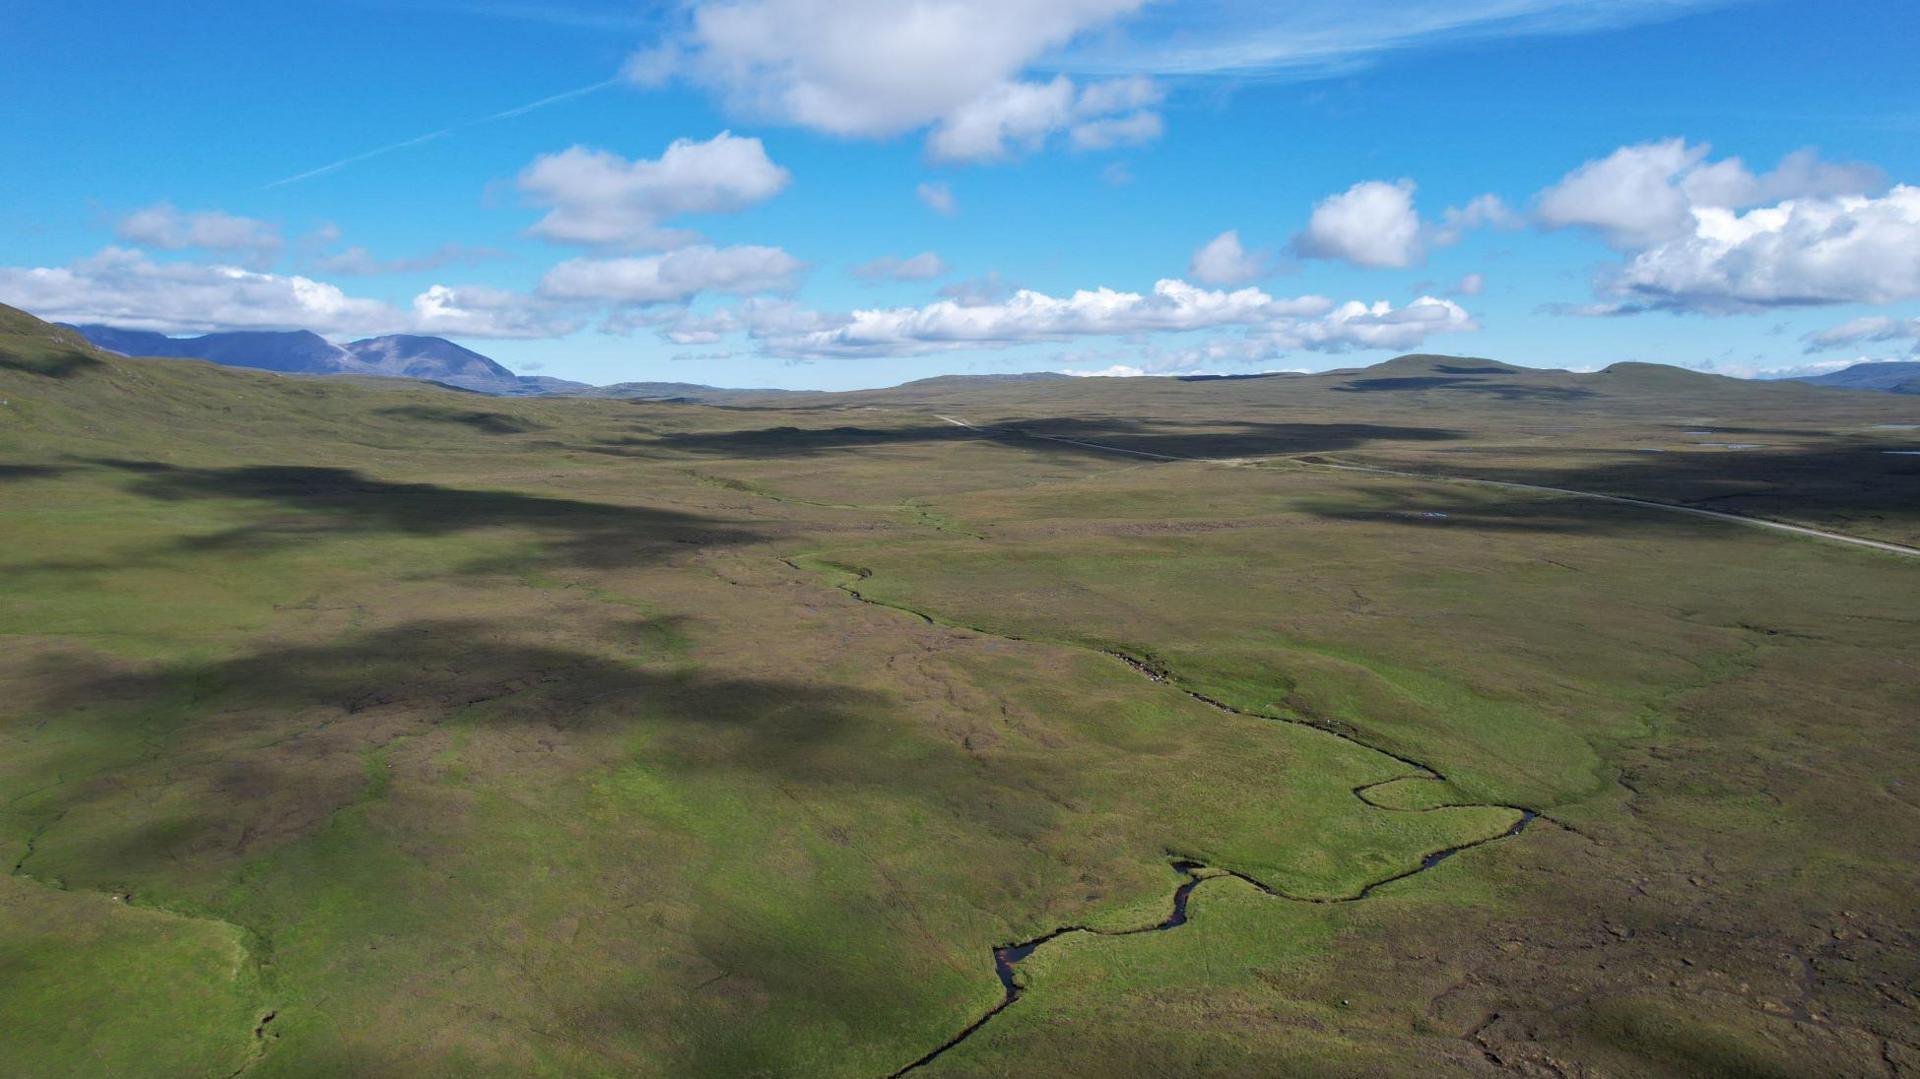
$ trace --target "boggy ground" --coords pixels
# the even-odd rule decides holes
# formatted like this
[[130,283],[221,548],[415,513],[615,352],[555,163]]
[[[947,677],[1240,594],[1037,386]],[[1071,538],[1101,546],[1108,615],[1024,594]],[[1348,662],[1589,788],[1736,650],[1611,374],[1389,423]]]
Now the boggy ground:
[[[1153,383],[1121,418],[1121,387],[903,391],[777,409],[482,399],[423,388],[346,385],[96,354],[22,323],[1,344],[0,850],[0,1056],[9,1074],[894,1074],[949,1042],[1005,1000],[992,950],[1077,925],[1019,961],[1019,998],[914,1074],[1894,1074],[1920,1066],[1914,626],[1919,561],[1632,508],[1319,469],[1299,458],[1422,464],[1580,407],[1583,438],[1624,443],[1700,400],[1593,391],[1573,376],[1384,371],[1322,382]],[[1843,393],[1789,401],[1712,386],[1718,423],[1780,426],[1791,411],[1811,459],[1825,441],[1886,438],[1900,403]],[[1912,479],[1898,471],[1824,479],[1815,524],[1874,521],[1885,539],[1911,535]],[[1185,456],[1260,458],[1252,467],[1154,461],[945,422],[940,415]],[[1587,449],[1561,438],[1499,467],[1561,480]],[[1167,920],[1186,860],[1203,866],[1179,927],[1120,936]],[[1704,463],[1687,495],[1731,481]],[[1472,847],[1411,876],[1435,850]]]

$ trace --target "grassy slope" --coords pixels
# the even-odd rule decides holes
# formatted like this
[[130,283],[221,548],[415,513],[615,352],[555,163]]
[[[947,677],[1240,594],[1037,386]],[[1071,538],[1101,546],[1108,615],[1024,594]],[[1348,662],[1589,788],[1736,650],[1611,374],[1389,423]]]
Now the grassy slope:
[[[409,389],[297,380],[79,351],[25,322],[0,341],[0,843],[18,863],[8,894],[36,917],[0,925],[8,1056],[47,1074],[102,1061],[155,1074],[408,1072],[886,1074],[945,1039],[998,998],[987,949],[1065,924],[1129,927],[1164,917],[1169,849],[1303,895],[1336,897],[1416,864],[1421,852],[1498,833],[1513,815],[1493,808],[1370,807],[1349,789],[1406,774],[1396,761],[1302,726],[1224,715],[1099,655],[1100,646],[1153,657],[1181,681],[1249,710],[1340,725],[1440,768],[1454,781],[1392,784],[1379,806],[1528,802],[1579,831],[1540,825],[1357,903],[1291,904],[1226,879],[1195,894],[1193,922],[1165,935],[1064,938],[1022,965],[1032,991],[937,1067],[986,1074],[1196,1064],[1206,1071],[1475,1067],[1510,1057],[1588,1060],[1616,1070],[1868,1063],[1915,1040],[1911,1021],[1870,989],[1912,977],[1912,734],[1895,721],[1912,678],[1912,569],[1888,558],[1553,501],[1446,493],[1452,524],[1411,523],[1400,507],[1436,497],[1416,482],[1204,467],[1137,465],[1057,447],[981,439],[928,413],[963,406],[1001,418],[988,401],[858,401],[775,413],[583,401],[496,401]],[[1119,397],[1019,405],[1082,434],[1393,457],[1437,444],[1381,400],[1329,389],[1289,407],[1278,383],[1175,384],[1118,432]],[[863,602],[833,588],[858,565],[875,573],[859,590],[945,624]],[[94,944],[55,947],[31,926],[57,923]]]

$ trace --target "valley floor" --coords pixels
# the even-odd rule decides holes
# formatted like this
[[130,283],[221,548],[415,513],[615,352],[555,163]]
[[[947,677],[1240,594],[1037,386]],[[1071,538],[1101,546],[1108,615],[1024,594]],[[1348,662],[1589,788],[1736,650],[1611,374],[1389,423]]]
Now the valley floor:
[[[1424,478],[1439,473],[1698,506],[1908,547],[1920,536],[1915,459],[1893,456],[1912,405],[1794,386],[1754,393],[1493,372],[1272,382],[845,395],[797,408],[475,398],[108,357],[28,330],[0,339],[0,853],[0,1070],[19,1075],[589,1074],[883,1076],[1078,1074],[1900,1075],[1920,1068],[1920,731],[1914,723],[1920,559],[1629,504]],[[1706,427],[1770,443],[1759,452],[1688,448]]]

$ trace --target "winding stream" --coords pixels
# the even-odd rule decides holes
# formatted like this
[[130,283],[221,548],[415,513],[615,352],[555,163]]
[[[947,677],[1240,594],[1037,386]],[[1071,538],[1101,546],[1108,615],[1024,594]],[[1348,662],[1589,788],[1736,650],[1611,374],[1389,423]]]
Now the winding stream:
[[[888,1076],[897,1079],[927,1065],[972,1036],[1018,1000],[1026,991],[1017,974],[1017,966],[1042,946],[1072,934],[1120,937],[1173,930],[1187,923],[1189,902],[1195,889],[1212,879],[1233,878],[1275,899],[1320,905],[1365,901],[1382,887],[1419,875],[1462,852],[1522,834],[1535,820],[1559,823],[1529,807],[1492,803],[1450,803],[1414,808],[1385,805],[1370,797],[1371,790],[1404,781],[1446,782],[1446,777],[1432,766],[1365,741],[1351,733],[1326,724],[1300,719],[1248,712],[1180,685],[1156,664],[1119,651],[1100,651],[1156,684],[1166,685],[1215,710],[1248,718],[1303,726],[1397,761],[1409,768],[1408,772],[1351,788],[1354,796],[1368,806],[1388,812],[1424,813],[1459,808],[1503,808],[1519,815],[1504,831],[1427,853],[1416,866],[1366,883],[1351,894],[1340,896],[1297,896],[1246,874],[1230,869],[1212,866],[1176,852],[1168,852],[1172,870],[1186,878],[1174,890],[1170,914],[1158,923],[1124,929],[1101,929],[1079,925],[1062,926],[1028,940],[996,946],[992,951],[993,969],[1004,991],[1000,1000],[942,1044]],[[867,597],[847,582],[835,586],[861,603],[903,613],[931,625],[944,625],[925,612]],[[952,627],[1016,642],[1027,639],[967,625]],[[813,574],[789,559],[781,562],[804,574]],[[855,570],[856,580],[869,579],[871,570]]]

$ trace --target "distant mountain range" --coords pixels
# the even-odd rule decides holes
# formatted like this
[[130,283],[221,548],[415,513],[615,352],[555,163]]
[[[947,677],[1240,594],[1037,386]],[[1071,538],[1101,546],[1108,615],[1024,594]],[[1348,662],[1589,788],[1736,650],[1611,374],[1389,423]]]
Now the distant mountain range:
[[[543,376],[520,376],[486,356],[442,338],[418,335],[388,335],[337,345],[310,331],[216,333],[184,338],[102,325],[61,325],[100,348],[126,355],[200,359],[218,364],[306,375],[351,375],[421,379],[468,391],[501,396],[561,396],[653,400],[720,401],[751,395],[796,394],[810,391],[727,388],[680,382],[628,382],[602,386]],[[1785,380],[1826,387],[1920,395],[1920,361],[1859,363],[1840,371]],[[927,389],[991,382],[1011,383],[1068,379],[1064,374],[1040,372],[1019,374],[948,375],[913,381],[906,386]],[[1276,375],[1186,376],[1188,380],[1281,377]]]
[[1920,394],[1920,361],[1860,362],[1839,371],[1813,376],[1799,376],[1791,380],[1819,386],[1909,394]]
[[305,375],[351,375],[420,379],[460,389],[498,396],[567,396],[648,400],[671,399],[708,401],[747,395],[794,393],[771,389],[734,389],[679,382],[630,382],[601,386],[545,376],[520,376],[486,356],[442,338],[418,335],[389,335],[337,345],[310,331],[265,331],[214,333],[195,337],[172,337],[156,332],[123,329],[99,324],[61,325],[99,348],[129,356],[198,359],[218,364]]
[[384,376],[423,379],[484,393],[517,395],[553,392],[584,385],[551,379],[524,380],[490,358],[441,338],[415,335],[389,335],[337,345],[310,331],[217,333],[181,339],[154,332],[130,330],[101,325],[69,326],[98,347],[131,356],[152,356],[199,359],[219,364],[299,374]]
[[[262,331],[217,333],[185,338],[96,324],[57,324],[80,335],[99,348],[129,356],[197,359],[224,365],[308,375],[355,375],[421,379],[474,392],[505,396],[566,396],[626,399],[709,401],[751,395],[808,393],[813,391],[729,388],[678,382],[627,382],[601,386],[543,376],[520,376],[488,357],[441,338],[416,335],[389,335],[337,345],[310,331]],[[947,382],[1055,380],[1070,376],[1046,372],[973,376],[941,376],[911,385],[935,385]]]

